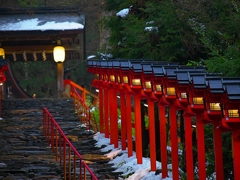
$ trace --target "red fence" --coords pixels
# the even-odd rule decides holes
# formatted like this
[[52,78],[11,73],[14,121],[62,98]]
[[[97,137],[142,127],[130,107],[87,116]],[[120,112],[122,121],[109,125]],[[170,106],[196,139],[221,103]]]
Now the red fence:
[[43,108],[43,133],[47,140],[51,148],[52,153],[55,153],[56,161],[59,161],[61,166],[63,167],[64,179],[81,179],[79,180],[86,179],[97,180],[97,178],[93,173],[86,163],[84,161],[81,156],[72,144],[68,139],[58,124],[53,117],[46,108]]
[[65,80],[64,83],[64,87],[69,86],[69,96],[71,96],[72,97],[74,101],[74,106],[76,114],[77,113],[79,117],[81,122],[86,124],[88,130],[93,129],[96,133],[98,130],[98,126],[94,118],[94,116],[92,116],[89,106],[86,103],[86,95],[88,94],[92,97],[94,98],[93,104],[96,104],[98,97],[92,94],[84,88],[69,80]]
[[[240,78],[227,78],[223,77],[219,74],[208,73],[205,67],[196,67],[182,66],[177,63],[171,63],[159,61],[139,60],[124,60],[116,59],[114,60],[88,60],[88,71],[96,76],[91,85],[99,90],[100,132],[105,133],[105,137],[110,139],[110,144],[113,144],[115,148],[118,148],[118,141],[119,133],[121,133],[121,139],[122,149],[125,150],[127,145],[128,157],[132,156],[132,136],[131,132],[132,128],[131,108],[134,107],[135,137],[135,144],[137,163],[142,164],[143,151],[142,150],[142,135],[141,104],[143,98],[148,103],[149,128],[149,148],[151,164],[151,171],[156,171],[156,141],[161,147],[160,155],[162,171],[162,179],[168,176],[168,166],[167,143],[166,138],[169,133],[170,138],[172,171],[173,179],[178,180],[179,176],[178,133],[179,129],[176,114],[180,109],[183,112],[182,117],[184,126],[185,150],[185,166],[187,179],[193,180],[196,174],[200,180],[206,179],[207,168],[205,143],[205,125],[212,125],[214,161],[216,180],[224,180],[225,166],[223,159],[223,152],[224,144],[222,136],[225,132],[230,132],[232,137],[232,147],[228,149],[232,155],[233,167],[231,171],[235,179],[240,179],[240,106]],[[117,98],[120,94],[121,127],[121,131],[118,131],[118,119],[116,111],[118,102]],[[193,153],[193,138],[192,128],[194,124],[196,128],[196,158]],[[155,110],[160,114],[158,119],[160,126],[156,128],[155,117]],[[169,131],[166,122],[166,116],[168,116],[169,122]],[[157,110],[153,107],[155,102],[158,107]],[[193,165],[194,159],[198,162]],[[158,128],[160,133],[155,133]],[[159,136],[160,141],[155,138]]]

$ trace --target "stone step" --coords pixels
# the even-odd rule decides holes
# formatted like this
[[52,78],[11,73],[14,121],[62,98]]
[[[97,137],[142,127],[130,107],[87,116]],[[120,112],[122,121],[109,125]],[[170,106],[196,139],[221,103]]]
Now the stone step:
[[[42,108],[46,107],[48,111],[52,114],[54,118],[58,123],[70,141],[78,151],[89,166],[99,179],[118,179],[118,176],[122,173],[111,172],[115,170],[108,163],[110,160],[103,155],[107,152],[101,152],[99,148],[94,146],[96,142],[93,138],[94,133],[85,130],[86,128],[80,127],[81,123],[79,118],[74,110],[73,100],[68,98],[64,98],[62,99],[28,99],[18,100],[16,99],[3,101],[3,109],[2,114],[3,120],[0,121],[0,179],[4,179],[9,180],[14,179],[28,179],[41,180],[50,179],[52,180],[63,179],[63,171],[56,159],[55,154],[52,154],[50,147],[42,133]],[[87,179],[91,179],[89,173],[87,173]],[[60,155],[58,147],[58,156]],[[73,172],[71,172],[71,176],[73,176]]]

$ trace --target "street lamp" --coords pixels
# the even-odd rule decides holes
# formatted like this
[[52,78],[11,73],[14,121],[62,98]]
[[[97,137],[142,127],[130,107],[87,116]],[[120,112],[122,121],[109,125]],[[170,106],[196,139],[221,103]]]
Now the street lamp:
[[63,82],[64,72],[63,63],[65,59],[65,48],[59,45],[62,43],[58,41],[59,46],[54,47],[53,52],[54,61],[57,63],[57,77],[58,75],[57,80],[58,78],[57,83],[58,98],[59,97],[61,97],[62,92],[64,88],[63,86]]

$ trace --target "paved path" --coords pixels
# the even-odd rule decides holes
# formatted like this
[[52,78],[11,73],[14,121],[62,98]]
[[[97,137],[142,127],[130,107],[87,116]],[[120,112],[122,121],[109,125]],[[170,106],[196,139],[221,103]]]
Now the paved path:
[[3,109],[2,116],[3,120],[0,120],[0,179],[9,180],[23,180],[27,179],[44,180],[50,179],[53,180],[62,179],[63,173],[58,161],[57,163],[54,156],[47,145],[45,138],[42,134],[42,107],[46,107],[63,130],[95,174],[100,179],[117,179],[119,173],[113,173],[113,169],[108,163],[109,159],[107,159],[99,149],[94,146],[96,141],[92,138],[94,134],[90,132],[86,132],[84,128],[79,128],[80,123],[79,119],[75,113],[72,99],[63,98],[55,100],[49,99],[7,100],[3,101]]

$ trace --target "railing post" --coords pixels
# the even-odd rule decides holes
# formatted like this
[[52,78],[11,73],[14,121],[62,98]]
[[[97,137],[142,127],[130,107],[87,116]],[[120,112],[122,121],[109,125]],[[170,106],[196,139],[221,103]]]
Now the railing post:
[[151,167],[151,171],[155,171],[156,169],[156,144],[155,131],[155,127],[154,110],[154,102],[149,99],[148,100],[148,107],[149,123],[149,129],[150,145],[150,153]]
[[135,129],[136,135],[135,133],[136,145],[136,152],[137,162],[138,164],[142,164],[142,130],[141,113],[140,96],[139,94],[135,94],[134,96],[135,100]]
[[161,154],[162,170],[162,178],[166,178],[167,176],[167,145],[166,128],[166,123],[165,110],[165,106],[159,106],[159,110],[160,114],[159,118],[160,124],[159,122],[160,126],[160,144]]
[[51,149],[53,153],[54,151],[54,128],[53,117],[51,117]]
[[108,90],[106,87],[104,90],[104,115],[105,119],[104,117],[105,121],[105,138],[109,138],[109,115],[108,106],[109,102],[107,101],[109,101],[109,97]]
[[121,92],[120,95],[120,102],[121,118],[121,138],[122,146],[122,150],[126,150],[126,142],[127,126],[126,111],[125,99],[125,95],[124,92]]
[[179,174],[178,167],[179,169],[178,156],[178,142],[177,127],[176,110],[174,106],[172,105],[169,106],[170,114],[170,129],[171,145],[171,149],[172,165],[173,179],[177,179],[179,178]]
[[100,118],[99,116],[100,120],[100,133],[103,133],[104,132],[103,128],[104,130],[103,126],[104,128],[103,113],[103,89],[101,86],[99,89],[99,114]]
[[128,150],[128,157],[132,156],[133,155],[133,151],[132,136],[132,115],[131,117],[132,113],[131,100],[131,96],[130,94],[126,94],[126,113],[127,129],[127,138],[128,146],[127,144]]
[[204,123],[202,122],[202,118],[201,114],[197,114],[196,117],[197,136],[197,141],[198,157],[198,171],[199,179],[206,179],[206,165],[205,154],[205,150],[204,133]]
[[63,142],[64,140],[63,145],[63,167],[64,175],[64,179],[66,179],[66,140],[64,137],[64,139]]

